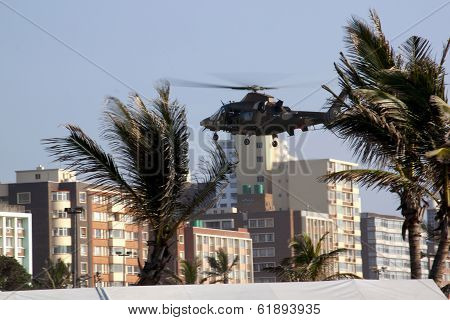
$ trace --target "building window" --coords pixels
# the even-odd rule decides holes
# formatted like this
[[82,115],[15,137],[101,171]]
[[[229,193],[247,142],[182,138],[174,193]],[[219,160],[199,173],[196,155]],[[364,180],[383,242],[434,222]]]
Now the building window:
[[180,251],[179,254],[180,259],[184,259],[185,255],[184,257],[184,251]]
[[35,174],[35,178],[36,180],[40,180],[41,178],[41,174]]
[[11,237],[6,237],[6,248],[10,248],[14,247],[14,241],[12,240],[15,240]]
[[273,247],[269,247],[265,248],[253,248],[253,256],[256,257],[274,257],[275,255],[275,248]]
[[71,229],[69,228],[53,228],[53,233],[52,231],[53,236],[57,237],[60,236],[70,236]]
[[67,254],[71,253],[71,246],[54,246],[52,251],[54,255],[55,254]]
[[275,263],[273,262],[265,262],[261,263],[257,263],[253,264],[254,273],[255,272],[260,272],[264,271],[265,268],[274,267],[275,267]]
[[14,227],[14,219],[12,218],[6,218],[6,228],[11,229],[15,228]]
[[261,149],[263,147],[263,143],[261,142],[256,142],[256,148]]
[[182,244],[184,243],[184,236],[183,235],[179,235],[179,243]]
[[263,219],[250,219],[248,220],[248,224],[249,228],[269,228],[274,227],[274,219],[272,218],[265,218]]
[[252,234],[251,237],[254,243],[268,243],[274,242],[274,233],[254,233],[256,234]]
[[116,272],[123,272],[123,265],[121,264],[110,264],[109,270],[111,270],[109,271],[113,273]]
[[80,230],[80,238],[87,238],[87,228],[85,227],[81,227]]
[[17,229],[23,229],[24,225],[23,223],[23,219],[17,219]]
[[64,191],[61,191],[57,192],[52,192],[52,201],[70,201],[70,192]]
[[108,219],[108,217],[107,213],[103,212],[93,212],[92,216],[92,220],[95,221],[99,221],[106,222]]
[[99,239],[107,239],[108,237],[108,230],[102,229],[94,229],[94,238]]
[[17,245],[18,248],[24,248],[24,238],[18,238]]
[[124,239],[124,231],[122,230],[116,230],[114,229],[109,231],[109,236],[110,238],[119,239]]
[[108,256],[109,254],[109,252],[108,247],[99,247],[95,246],[94,249],[94,254],[92,255],[97,256]]
[[261,156],[257,156],[256,159],[257,162],[259,163],[263,162],[263,157]]
[[138,240],[138,233],[136,232],[130,232],[126,231],[125,234],[125,239],[129,241],[133,241]]
[[102,274],[108,274],[109,272],[109,265],[107,264],[94,264],[94,272]]
[[127,274],[136,275],[139,273],[139,270],[138,266],[132,266],[128,265],[127,268]]
[[84,244],[81,244],[80,249],[80,255],[83,256],[87,256],[88,254],[88,245]]
[[53,210],[52,217],[57,219],[58,218],[68,218],[68,213],[63,210]]
[[86,203],[87,198],[86,193],[87,192],[79,192],[79,202],[82,203]]
[[81,262],[81,274],[87,274],[88,272],[88,263],[86,262]]
[[264,182],[265,178],[264,180],[264,176],[257,176],[257,182]]
[[17,204],[27,204],[31,203],[31,192],[19,192],[21,193],[17,193]]

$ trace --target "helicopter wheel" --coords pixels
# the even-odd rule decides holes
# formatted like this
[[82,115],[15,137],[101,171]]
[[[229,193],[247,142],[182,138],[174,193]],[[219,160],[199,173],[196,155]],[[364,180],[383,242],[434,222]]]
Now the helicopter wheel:
[[277,140],[273,140],[272,142],[272,146],[275,147],[279,146],[278,145],[278,141]]
[[214,133],[213,138],[214,141],[217,141],[219,138],[218,134],[216,133]]
[[250,143],[250,139],[246,138],[244,140],[244,145],[249,145]]

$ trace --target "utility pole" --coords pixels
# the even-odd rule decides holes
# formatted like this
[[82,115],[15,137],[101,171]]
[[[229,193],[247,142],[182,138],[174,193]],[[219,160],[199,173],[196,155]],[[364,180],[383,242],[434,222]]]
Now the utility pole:
[[124,257],[123,258],[123,285],[125,288],[126,284],[126,257],[130,256],[132,252],[130,251],[122,252],[117,250],[116,255]]
[[78,226],[78,215],[84,212],[84,207],[76,207],[74,208],[65,208],[64,210],[67,214],[71,215],[71,224],[72,248],[71,252],[72,258],[72,263],[71,267],[72,271],[72,276],[73,288],[78,288],[78,231],[79,233]]

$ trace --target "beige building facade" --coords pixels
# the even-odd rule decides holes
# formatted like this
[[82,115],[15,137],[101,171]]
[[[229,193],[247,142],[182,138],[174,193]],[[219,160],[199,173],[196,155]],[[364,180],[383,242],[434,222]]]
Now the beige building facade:
[[329,173],[355,168],[358,164],[332,159],[318,159],[316,160],[302,160],[277,163],[273,165],[271,173],[273,202],[276,210],[285,210],[289,208],[295,210],[303,210],[328,213],[333,222],[333,231],[334,249],[345,248],[346,252],[340,255],[336,267],[338,272],[352,273],[362,277],[361,239],[360,220],[360,203],[359,188],[351,182],[331,183],[320,183],[318,178]]

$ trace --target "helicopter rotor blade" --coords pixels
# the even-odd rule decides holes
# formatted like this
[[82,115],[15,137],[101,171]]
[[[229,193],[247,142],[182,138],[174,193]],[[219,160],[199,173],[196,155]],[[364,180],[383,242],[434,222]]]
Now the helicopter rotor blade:
[[254,85],[246,85],[238,86],[228,85],[224,85],[216,84],[191,81],[176,79],[170,79],[169,81],[175,86],[184,87],[207,88],[227,89],[238,90],[252,91],[271,90],[278,89],[278,87],[273,87]]

